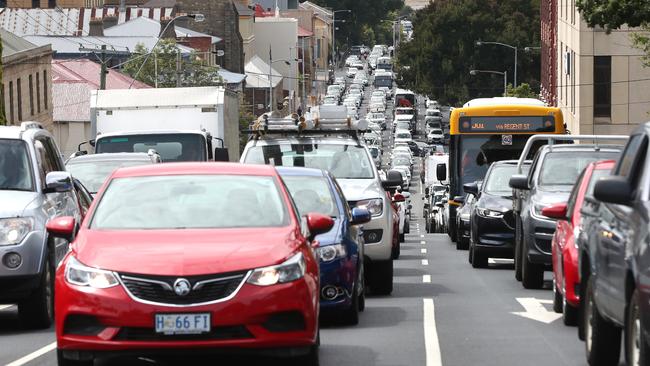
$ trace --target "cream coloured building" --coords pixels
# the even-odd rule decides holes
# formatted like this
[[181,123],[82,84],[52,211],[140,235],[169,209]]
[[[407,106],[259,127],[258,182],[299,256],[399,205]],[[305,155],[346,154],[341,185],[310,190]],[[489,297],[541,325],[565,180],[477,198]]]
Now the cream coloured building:
[[639,124],[650,120],[650,67],[644,67],[642,57],[643,53],[632,46],[630,35],[637,30],[624,27],[608,34],[602,29],[589,28],[581,17],[575,5],[575,0],[557,0],[557,96],[558,106],[562,108],[565,121],[572,133],[589,134],[627,134]]

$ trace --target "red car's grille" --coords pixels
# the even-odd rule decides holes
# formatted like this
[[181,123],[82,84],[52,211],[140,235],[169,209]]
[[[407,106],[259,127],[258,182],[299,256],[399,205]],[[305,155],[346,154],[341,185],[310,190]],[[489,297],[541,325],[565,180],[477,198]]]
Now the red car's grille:
[[[154,276],[134,274],[120,274],[120,279],[130,294],[137,300],[159,304],[176,305],[193,305],[214,302],[227,298],[233,294],[240,286],[247,276],[247,272],[240,272],[215,275],[192,276],[186,277]],[[186,281],[188,291],[179,293],[175,291],[177,281]]]
[[129,341],[178,341],[201,340],[223,340],[240,339],[253,338],[253,335],[243,326],[214,327],[210,332],[201,334],[175,335],[167,335],[155,332],[154,328],[142,328],[126,327],[122,328],[114,340]]

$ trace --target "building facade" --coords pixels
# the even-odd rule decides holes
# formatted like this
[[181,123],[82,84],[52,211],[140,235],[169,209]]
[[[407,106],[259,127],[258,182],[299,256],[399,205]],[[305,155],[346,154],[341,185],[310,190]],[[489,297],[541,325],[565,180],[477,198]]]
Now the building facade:
[[542,99],[550,105],[557,105],[557,55],[558,57],[557,42],[558,19],[557,12],[557,0],[542,0],[540,5],[541,31],[541,66],[542,70],[541,75],[541,93]]
[[63,8],[98,7],[104,6],[104,0],[7,0],[7,7],[12,8],[54,8],[58,7]]
[[[572,133],[589,134],[627,134],[639,124],[650,120],[650,92],[650,68],[643,66],[642,51],[632,46],[630,36],[640,30],[623,27],[608,34],[602,29],[588,27],[577,10],[574,0],[557,0],[557,47],[555,64],[557,105],[562,108],[565,121]],[[542,69],[544,80],[552,71]],[[553,52],[547,43],[545,52]]]
[[0,98],[8,125],[18,125],[24,121],[36,121],[42,123],[47,129],[52,130],[52,99],[51,70],[52,50],[49,45],[37,46],[7,31],[0,29],[0,35],[3,47],[2,54],[2,62],[3,72],[1,94]]

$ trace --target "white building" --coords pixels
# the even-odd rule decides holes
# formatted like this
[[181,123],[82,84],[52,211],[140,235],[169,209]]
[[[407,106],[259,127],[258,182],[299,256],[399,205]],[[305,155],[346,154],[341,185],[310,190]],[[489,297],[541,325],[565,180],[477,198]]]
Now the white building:
[[557,94],[558,106],[562,108],[565,121],[572,133],[591,134],[627,134],[639,124],[650,120],[650,68],[643,66],[642,51],[632,47],[630,35],[637,30],[624,27],[608,34],[602,29],[589,28],[582,18],[575,6],[575,1],[567,0],[557,0],[557,54]]

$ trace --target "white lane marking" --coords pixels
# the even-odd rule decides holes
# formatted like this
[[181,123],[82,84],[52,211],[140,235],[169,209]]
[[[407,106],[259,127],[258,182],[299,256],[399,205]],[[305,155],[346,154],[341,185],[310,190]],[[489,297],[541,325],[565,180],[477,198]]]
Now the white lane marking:
[[431,283],[431,276],[429,275],[423,275],[422,278],[423,283]]
[[489,258],[488,261],[489,264],[513,264],[515,260],[511,259],[499,259]]
[[426,241],[421,241],[420,244],[425,245],[426,243]]
[[429,298],[425,298],[423,301],[423,314],[424,336],[426,356],[426,366],[442,366],[442,360],[435,320],[435,308],[433,299]]
[[422,250],[421,248],[421,253],[424,254],[428,253],[427,252],[427,249],[423,248]]
[[428,266],[429,264],[428,260],[426,259],[422,259],[421,262],[423,266]]
[[515,298],[521,305],[525,310],[524,312],[511,312],[512,314],[547,324],[549,324],[563,316],[553,311],[549,311],[543,304],[552,304],[551,300],[538,299],[530,297],[528,298]]
[[426,237],[424,235],[420,235],[421,239],[422,238]]
[[7,366],[20,366],[24,365],[33,360],[39,357],[56,349],[57,344],[54,342],[47,345],[38,350],[35,351],[21,358],[6,365]]
[[0,305],[0,311],[6,309],[10,308],[14,305]]

